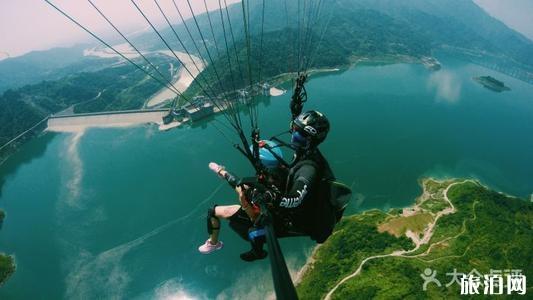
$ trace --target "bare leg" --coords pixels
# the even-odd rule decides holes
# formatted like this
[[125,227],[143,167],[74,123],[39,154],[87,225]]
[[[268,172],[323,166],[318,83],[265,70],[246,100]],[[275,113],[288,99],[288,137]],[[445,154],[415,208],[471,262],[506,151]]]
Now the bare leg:
[[209,237],[210,243],[214,245],[218,243],[218,239],[220,230],[220,222],[218,218],[228,219],[240,209],[240,205],[231,205],[227,206],[216,206],[215,209],[215,214],[216,218],[212,217],[210,220],[213,228],[212,232]]

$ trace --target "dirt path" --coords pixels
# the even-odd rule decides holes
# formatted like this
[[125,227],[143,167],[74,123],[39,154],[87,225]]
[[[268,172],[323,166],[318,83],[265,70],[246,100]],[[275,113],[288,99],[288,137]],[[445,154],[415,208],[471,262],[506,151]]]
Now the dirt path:
[[[347,281],[359,275],[363,267],[368,261],[379,258],[390,257],[414,257],[423,256],[421,255],[412,256],[405,255],[417,251],[421,246],[428,243],[434,232],[434,228],[438,220],[441,216],[453,213],[456,211],[455,207],[448,197],[448,191],[452,186],[469,182],[476,182],[470,179],[459,182],[454,182],[447,186],[443,191],[443,198],[450,206],[440,211],[436,214],[433,222],[429,224],[429,225],[424,232],[424,236],[420,239],[416,234],[408,230],[405,234],[415,242],[415,248],[407,251],[403,250],[398,250],[388,254],[376,255],[365,258],[359,265],[355,272],[345,277],[340,281],[326,294],[325,299],[327,300],[331,299],[332,294],[343,284]],[[431,245],[428,250],[423,255],[428,255],[433,245]],[[417,207],[424,202],[424,201],[414,206]]]

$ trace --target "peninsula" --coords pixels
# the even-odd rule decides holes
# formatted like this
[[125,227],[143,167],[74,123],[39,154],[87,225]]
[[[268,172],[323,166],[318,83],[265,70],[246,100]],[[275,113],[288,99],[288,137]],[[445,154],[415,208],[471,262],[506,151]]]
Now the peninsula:
[[[388,211],[372,210],[342,219],[332,236],[314,252],[297,288],[299,296],[304,299],[348,299],[356,295],[362,299],[381,298],[385,299],[420,298],[447,298],[460,296],[460,285],[450,280],[449,273],[471,273],[488,274],[493,270],[518,270],[527,277],[533,276],[531,265],[533,257],[530,247],[533,242],[533,203],[490,190],[474,180],[444,180],[426,179],[422,181],[423,192],[412,207]],[[435,278],[442,286],[432,283],[423,290],[423,276],[428,271],[435,272]],[[533,284],[528,282],[526,288],[528,293],[532,292]]]

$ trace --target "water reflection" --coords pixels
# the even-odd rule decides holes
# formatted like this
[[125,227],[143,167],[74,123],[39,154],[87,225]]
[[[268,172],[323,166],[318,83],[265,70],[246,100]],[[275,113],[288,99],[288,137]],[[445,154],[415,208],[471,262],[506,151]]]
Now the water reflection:
[[442,100],[450,102],[456,102],[460,98],[462,85],[460,78],[454,73],[448,70],[439,70],[441,71],[434,72],[428,77],[427,84],[427,89],[435,94],[435,100]]
[[7,159],[4,163],[0,165],[0,199],[2,195],[2,190],[6,180],[9,176],[13,174],[21,167],[26,164],[30,163],[35,159],[42,157],[46,151],[49,144],[54,138],[57,134],[49,132],[39,137],[35,138],[26,144],[16,153]]

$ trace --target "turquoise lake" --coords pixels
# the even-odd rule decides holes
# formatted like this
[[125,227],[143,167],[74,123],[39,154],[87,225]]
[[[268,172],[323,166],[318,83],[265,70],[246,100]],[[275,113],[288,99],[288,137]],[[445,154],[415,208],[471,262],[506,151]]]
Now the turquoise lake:
[[[118,298],[139,299],[175,297],[209,299],[262,298],[273,293],[268,260],[250,264],[242,262],[238,255],[250,247],[223,223],[221,238],[226,245],[222,250],[207,256],[198,254],[197,247],[206,240],[205,213],[213,204],[232,204],[236,202],[235,193],[208,170],[207,163],[215,160],[241,176],[253,174],[247,162],[209,123],[162,132],[151,124],[127,128],[96,128],[77,133],[47,133],[31,141],[0,167],[0,206],[8,213],[0,232],[0,251],[16,255],[17,271],[0,290],[0,299]],[[318,109],[329,117],[332,129],[328,138],[321,148],[339,179],[352,187],[355,194],[349,208],[349,214],[372,208],[386,209],[410,205],[421,192],[418,180],[426,176],[475,178],[494,189],[529,200],[533,191],[533,86],[499,73],[441,54],[442,70],[431,72],[421,65],[399,64],[379,66],[361,65],[342,72],[326,73],[312,77],[307,86],[309,98],[306,109]],[[288,95],[263,100],[259,105],[262,136],[267,137],[286,130],[289,122]],[[314,245],[308,238],[294,238],[280,241],[290,268],[294,273],[302,266]],[[505,82],[512,90],[496,94],[473,81],[472,76],[490,75]]]

